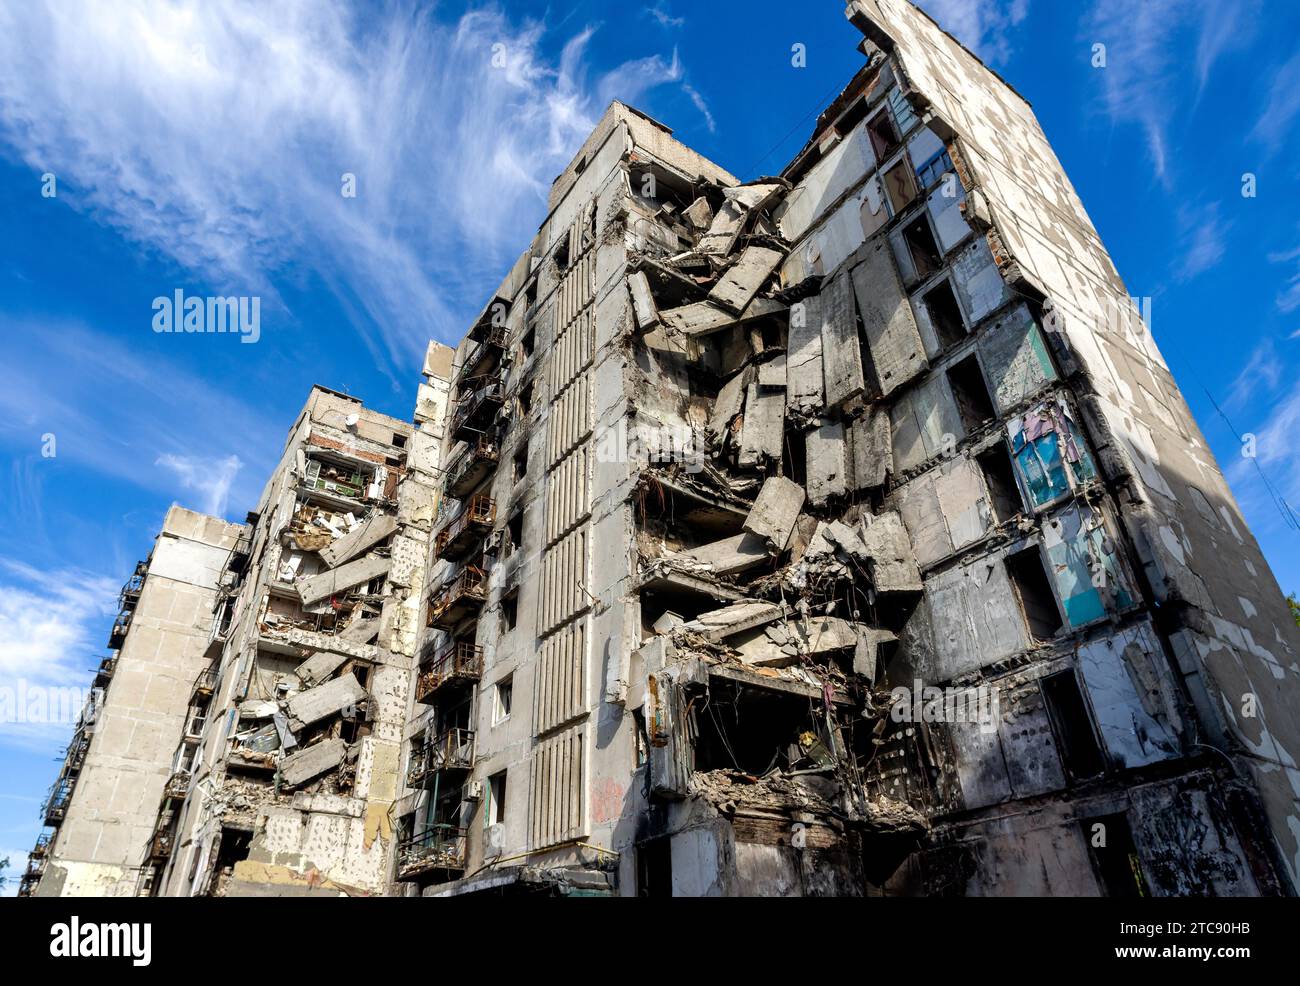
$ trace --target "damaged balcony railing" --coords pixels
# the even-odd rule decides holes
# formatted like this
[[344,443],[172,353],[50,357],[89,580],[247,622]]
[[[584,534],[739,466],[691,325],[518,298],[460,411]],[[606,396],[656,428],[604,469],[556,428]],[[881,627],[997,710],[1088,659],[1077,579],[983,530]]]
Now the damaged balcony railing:
[[508,334],[505,326],[491,326],[476,347],[468,353],[457,374],[456,381],[458,389],[464,390],[466,386],[473,386],[475,380],[485,378],[497,368],[499,359],[507,347]]
[[469,500],[457,515],[438,532],[435,539],[434,559],[459,560],[467,556],[482,539],[490,532],[495,521],[495,500],[485,494],[478,494]]
[[161,816],[150,841],[149,858],[156,860],[170,858],[174,847],[175,835],[173,829],[175,815],[173,811],[164,811]]
[[39,833],[33,848],[28,856],[34,858],[47,856],[52,839],[52,833]]
[[111,679],[116,669],[116,665],[118,659],[116,655],[110,655],[102,659],[96,671],[95,682],[96,686],[101,687],[105,687]]
[[115,650],[120,649],[124,643],[132,622],[133,614],[133,609],[125,608],[119,612],[110,633],[108,647]]
[[147,562],[139,560],[132,575],[123,586],[119,595],[119,609],[133,608],[139,599],[147,572]]
[[172,774],[166,783],[164,790],[164,798],[168,799],[183,800],[189,790],[191,776],[188,771],[181,770]]
[[192,699],[210,698],[215,690],[219,671],[215,666],[202,670],[195,679],[192,692]]
[[483,648],[460,640],[446,646],[437,652],[427,669],[422,669],[417,683],[416,700],[422,703],[442,686],[456,682],[474,683],[480,679],[483,661]]
[[467,615],[481,608],[486,601],[487,587],[486,572],[475,566],[466,566],[457,576],[445,585],[432,597],[429,607],[428,626],[450,630]]
[[72,774],[79,772],[84,764],[89,749],[90,741],[89,736],[78,732],[65,751],[65,770]]
[[72,782],[69,778],[61,777],[52,787],[43,806],[42,814],[45,825],[52,827],[58,826],[63,820],[72,794]]
[[315,459],[310,459],[307,464],[304,485],[310,490],[355,499],[362,497],[371,478],[361,470]]
[[468,441],[471,437],[483,432],[505,402],[504,386],[494,379],[461,398],[453,417],[450,433],[451,441]]
[[473,763],[475,734],[473,730],[457,727],[446,730],[436,738],[413,746],[407,776],[408,786],[417,786],[426,778],[440,771],[469,770]]
[[482,481],[499,463],[499,446],[493,437],[482,435],[475,439],[471,439],[448,467],[444,487],[447,496],[459,499],[479,485]]
[[398,848],[398,864],[399,878],[407,878],[425,871],[437,869],[450,870],[463,870],[465,864],[466,828],[447,824],[438,824],[403,841]]

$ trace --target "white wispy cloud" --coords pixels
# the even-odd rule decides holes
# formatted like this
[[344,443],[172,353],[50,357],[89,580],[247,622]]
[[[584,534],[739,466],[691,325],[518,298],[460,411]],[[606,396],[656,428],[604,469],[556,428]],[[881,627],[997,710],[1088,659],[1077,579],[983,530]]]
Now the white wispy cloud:
[[680,16],[674,16],[669,10],[666,4],[661,0],[646,7],[645,13],[656,21],[662,26],[668,28],[679,28],[685,24],[685,18]]
[[1180,253],[1175,265],[1175,275],[1179,281],[1188,281],[1218,265],[1226,250],[1226,240],[1231,224],[1221,219],[1221,210],[1218,204],[1199,209],[1196,213],[1186,212],[1180,214],[1179,222],[1183,229]]
[[[482,279],[504,272],[543,215],[550,177],[563,168],[611,97],[636,99],[652,87],[684,78],[678,56],[651,55],[598,71],[588,63],[589,27],[567,41],[558,60],[547,59],[543,22],[515,22],[496,6],[472,10],[453,23],[441,23],[435,10],[311,0],[293,4],[244,4],[236,0],[98,3],[54,0],[0,6],[0,140],[34,170],[60,176],[60,196],[143,246],[226,285],[228,293],[275,296],[276,277],[313,275],[334,293],[384,372],[404,381],[430,336],[460,338],[469,297],[482,297]],[[356,198],[340,194],[345,172],[356,177]]]
[[[1300,434],[1300,382],[1292,382],[1290,390],[1267,411],[1261,422],[1250,430],[1259,467],[1249,458],[1241,456],[1228,467],[1227,476],[1245,512],[1257,529],[1279,529],[1286,526],[1274,500],[1274,494],[1285,500],[1293,512],[1300,516],[1300,446],[1295,436]],[[1271,491],[1261,476],[1261,470],[1272,485]]]
[[218,458],[172,454],[168,453],[158,457],[155,464],[166,468],[176,475],[184,489],[197,492],[201,498],[197,510],[215,516],[225,516],[232,485],[243,464],[236,454]]
[[[104,576],[76,569],[43,571],[16,560],[0,558],[0,685],[11,707],[15,696],[33,694],[34,689],[87,689],[91,683],[91,672],[104,652],[104,645],[121,583]],[[50,751],[67,741],[72,720],[52,722],[0,721],[0,743]]]
[[1028,15],[1029,0],[918,0],[919,4],[936,22],[989,65],[997,65],[1007,62],[1013,50],[1012,37],[1014,30]]
[[[1289,263],[1296,264],[1296,268],[1287,280],[1278,295],[1276,301],[1278,309],[1284,314],[1289,314],[1300,308],[1300,262],[1300,246],[1291,250],[1273,253],[1269,254],[1267,259],[1272,263],[1281,264]],[[1289,337],[1300,338],[1300,328]]]
[[1253,137],[1261,141],[1270,152],[1276,151],[1293,132],[1293,123],[1300,111],[1300,52],[1283,65],[1274,75],[1267,102],[1251,133]]
[[1097,0],[1084,19],[1083,30],[1086,42],[1106,45],[1106,65],[1095,70],[1105,110],[1113,122],[1137,125],[1142,129],[1157,177],[1167,184],[1170,153],[1168,127],[1186,101],[1195,97],[1183,86],[1186,72],[1185,38],[1195,45],[1197,77],[1202,88],[1217,61],[1228,52],[1240,47],[1252,31],[1259,0],[1221,0],[1210,5],[1192,0],[1146,0],[1140,4],[1126,0]]
[[1247,362],[1232,384],[1226,401],[1229,407],[1245,405],[1249,399],[1269,394],[1276,390],[1282,379],[1283,367],[1276,345],[1271,338],[1266,338],[1253,349]]

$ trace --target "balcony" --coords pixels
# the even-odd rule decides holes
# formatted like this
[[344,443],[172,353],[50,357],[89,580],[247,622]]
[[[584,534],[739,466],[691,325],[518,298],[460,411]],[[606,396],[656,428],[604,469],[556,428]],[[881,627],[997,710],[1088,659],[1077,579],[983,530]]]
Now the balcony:
[[487,576],[483,570],[474,566],[467,566],[452,580],[441,588],[430,600],[428,622],[429,627],[450,630],[469,614],[480,610],[486,601],[487,591]]
[[445,559],[456,561],[464,559],[490,533],[495,520],[495,501],[485,494],[478,494],[470,499],[453,519],[436,534],[433,556],[435,560]]
[[473,349],[468,352],[456,376],[455,382],[459,391],[478,385],[494,374],[500,365],[501,358],[507,348],[508,335],[505,326],[491,326]]
[[495,329],[504,328],[506,319],[511,306],[510,300],[500,296],[494,296],[488,303],[466,334],[469,339],[477,341],[483,339],[485,335]]
[[308,490],[351,499],[360,499],[364,494],[371,480],[371,475],[356,468],[318,459],[308,459],[306,467],[306,473],[303,484]]
[[421,669],[416,688],[416,701],[425,704],[434,693],[445,685],[476,682],[480,679],[483,661],[483,648],[464,642],[455,642],[439,650],[427,669]]
[[490,382],[462,396],[453,415],[450,436],[451,442],[469,441],[485,431],[505,402],[504,386],[493,377]]
[[192,691],[191,704],[197,699],[211,698],[216,687],[219,671],[215,666],[202,670],[195,680]]
[[191,777],[189,771],[177,771],[171,775],[166,783],[163,795],[165,799],[183,800],[189,792]]
[[118,659],[116,655],[111,655],[102,659],[96,671],[95,682],[96,687],[106,687],[115,672]]
[[172,811],[164,811],[150,841],[149,852],[149,860],[164,860],[170,858],[174,847],[175,835],[173,828],[175,817]]
[[143,587],[149,564],[145,561],[138,562],[132,575],[123,586],[119,596],[119,609],[133,609],[138,601]]
[[77,774],[83,766],[89,749],[90,739],[88,735],[77,733],[65,751],[65,772],[69,774]]
[[456,456],[447,468],[444,485],[445,493],[452,498],[461,499],[479,485],[499,464],[500,449],[495,439],[486,435],[482,435],[466,444],[461,453]]
[[63,821],[72,795],[72,780],[62,776],[52,787],[43,806],[42,815],[45,826],[56,827]]
[[407,775],[408,786],[415,787],[427,778],[441,771],[468,771],[473,765],[475,731],[457,727],[447,730],[437,738],[413,745]]
[[113,625],[108,642],[108,648],[115,650],[120,649],[124,643],[132,621],[133,609],[125,608],[120,611]]
[[448,824],[438,824],[400,843],[398,849],[398,879],[409,879],[431,871],[464,871],[466,856],[466,829]]
[[44,855],[38,857],[33,855],[29,857],[26,869],[23,875],[26,878],[31,878],[36,881],[42,876],[47,862],[47,857]]
[[34,846],[29,855],[30,858],[42,858],[48,855],[49,849],[53,838],[51,833],[41,833],[38,836]]
[[39,882],[39,878],[24,874],[19,883],[16,896],[21,898],[33,896],[36,884]]

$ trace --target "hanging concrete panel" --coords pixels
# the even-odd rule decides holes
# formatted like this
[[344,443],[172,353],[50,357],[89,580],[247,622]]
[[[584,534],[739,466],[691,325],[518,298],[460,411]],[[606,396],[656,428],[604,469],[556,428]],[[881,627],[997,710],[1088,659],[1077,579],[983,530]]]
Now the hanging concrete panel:
[[787,407],[790,412],[806,415],[817,414],[825,405],[822,337],[821,332],[821,298],[817,294],[804,298],[790,307],[787,360]]
[[391,559],[375,556],[368,556],[348,563],[338,568],[304,579],[298,586],[298,592],[304,605],[310,605],[334,595],[343,593],[355,586],[369,581],[387,573],[391,565]]
[[864,261],[853,268],[852,276],[858,311],[866,334],[879,388],[885,397],[924,371],[928,366],[923,343],[889,247],[881,240],[869,246]]
[[882,406],[872,406],[862,415],[852,421],[846,433],[851,464],[849,485],[852,490],[874,489],[884,485],[887,475],[893,471],[893,462],[890,419],[888,411]]
[[1104,745],[1115,763],[1127,769],[1179,756],[1178,736],[1171,727],[1181,721],[1170,689],[1162,647],[1150,624],[1145,622],[1081,645],[1078,654],[1078,666],[1091,699],[1091,704]]
[[709,292],[708,298],[715,303],[735,313],[743,311],[775,270],[783,257],[782,252],[765,247],[751,246],[745,249],[732,267],[728,269]]
[[397,524],[396,518],[389,514],[376,512],[368,516],[359,526],[320,551],[320,555],[329,568],[334,568],[367,550],[386,538],[396,530]]
[[783,390],[766,388],[752,383],[747,389],[739,461],[741,467],[753,467],[764,456],[778,461],[782,458],[783,444],[785,395]]
[[847,273],[842,273],[831,281],[821,292],[821,341],[826,405],[833,407],[862,394],[865,388],[865,380],[852,283]]
[[1039,391],[1049,382],[1056,379],[1056,374],[1038,326],[1026,306],[1017,306],[1008,314],[994,321],[979,338],[978,347],[992,386],[993,396],[999,413],[1005,413]]
[[785,477],[773,476],[765,481],[743,525],[744,530],[766,538],[778,552],[784,550],[806,499],[805,489],[797,483]]
[[844,495],[848,490],[846,450],[843,424],[837,421],[825,423],[806,434],[806,486],[809,502],[818,506],[826,503],[831,497]]
[[288,700],[287,711],[292,719],[305,726],[352,708],[358,707],[367,700],[367,692],[351,673],[298,694]]

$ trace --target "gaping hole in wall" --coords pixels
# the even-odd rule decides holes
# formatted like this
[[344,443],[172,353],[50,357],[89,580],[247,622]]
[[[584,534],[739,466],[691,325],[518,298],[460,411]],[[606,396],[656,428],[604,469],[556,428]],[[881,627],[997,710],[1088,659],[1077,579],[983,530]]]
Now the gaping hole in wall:
[[570,265],[570,245],[567,235],[561,237],[560,242],[553,255],[554,262],[557,268],[562,272],[568,269]]
[[996,416],[995,408],[976,355],[972,353],[948,369],[946,375],[966,434],[977,431]]
[[1000,442],[978,455],[977,459],[988,493],[988,505],[993,523],[1001,524],[1014,519],[1023,509],[1010,458],[1005,446]]
[[902,235],[918,279],[922,279],[939,270],[942,265],[942,256],[930,226],[926,213],[923,211],[902,229]]
[[901,144],[901,140],[893,120],[887,110],[883,110],[874,117],[867,123],[868,133],[875,153],[878,160],[883,160],[896,151]]
[[1080,822],[1083,835],[1089,846],[1089,850],[1098,882],[1107,897],[1133,898],[1151,896],[1142,871],[1141,862],[1126,814],[1118,813],[1090,818]]
[[944,279],[924,295],[923,302],[940,347],[945,349],[964,340],[967,335],[960,306],[954,293],[951,280]]
[[527,416],[532,409],[534,393],[534,384],[531,382],[519,390],[518,403],[519,414],[521,418]]
[[220,832],[210,879],[205,895],[219,897],[225,895],[236,864],[248,859],[253,832],[250,830],[222,825]]
[[512,459],[513,476],[513,480],[516,484],[523,479],[527,474],[528,466],[528,445],[526,439],[521,439]]
[[693,713],[697,731],[694,762],[695,771],[731,770],[761,777],[777,767],[788,770],[824,767],[832,763],[824,716],[819,715],[807,697],[752,687],[715,677],[711,680],[708,696],[695,702]]
[[669,897],[673,896],[672,883],[672,867],[671,842],[669,837],[661,837],[640,843],[636,847],[637,879],[637,896],[642,897]]
[[1073,670],[1067,670],[1042,677],[1039,683],[1057,739],[1058,750],[1063,766],[1072,779],[1080,780],[1096,776],[1104,771],[1105,761],[1078,680]]
[[1042,642],[1052,639],[1063,624],[1039,548],[1034,545],[1006,558],[1006,567],[1020,602],[1027,629],[1032,639]]

